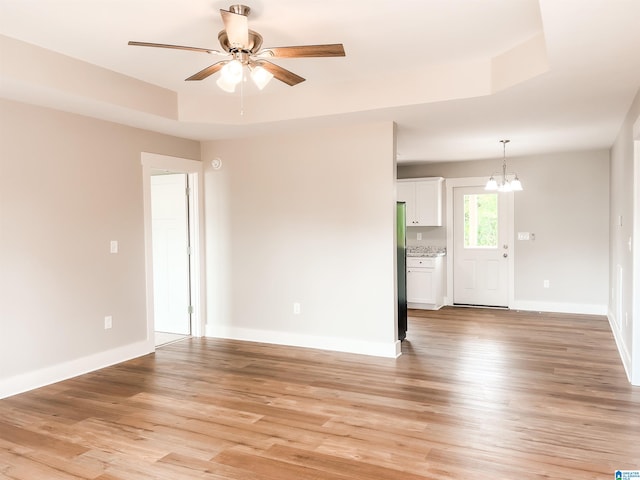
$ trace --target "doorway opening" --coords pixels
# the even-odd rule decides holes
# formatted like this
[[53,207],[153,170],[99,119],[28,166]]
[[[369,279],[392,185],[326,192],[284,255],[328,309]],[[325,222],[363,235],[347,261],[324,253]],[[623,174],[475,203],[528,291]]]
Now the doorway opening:
[[484,179],[464,178],[447,180],[447,224],[451,226],[447,232],[447,251],[451,252],[447,267],[447,294],[450,304],[457,306],[473,306],[497,308],[508,308],[513,302],[513,194],[486,192],[484,188]]
[[191,299],[190,232],[189,183],[187,174],[162,171],[154,171],[151,178],[152,243],[153,257],[154,315],[155,343],[156,347],[186,338],[191,335],[191,314],[193,309]]
[[201,194],[203,190],[202,163],[197,161],[143,152],[142,157],[144,190],[145,248],[147,295],[147,342],[153,348],[194,336],[202,336],[204,316],[204,282],[203,278],[204,260],[201,250],[203,244],[203,199]]

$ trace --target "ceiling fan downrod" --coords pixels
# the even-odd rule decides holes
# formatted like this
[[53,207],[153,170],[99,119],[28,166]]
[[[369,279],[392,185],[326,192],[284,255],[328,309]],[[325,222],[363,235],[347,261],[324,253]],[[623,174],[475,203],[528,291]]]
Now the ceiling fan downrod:
[[248,6],[240,4],[234,4],[229,7],[229,11],[232,13],[245,16],[248,16],[251,10]]

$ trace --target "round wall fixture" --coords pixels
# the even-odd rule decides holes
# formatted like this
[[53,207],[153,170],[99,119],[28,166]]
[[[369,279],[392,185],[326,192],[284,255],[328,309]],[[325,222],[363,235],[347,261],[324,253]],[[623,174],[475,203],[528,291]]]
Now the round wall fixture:
[[222,165],[222,161],[221,159],[216,157],[211,162],[213,169],[217,170],[221,169]]

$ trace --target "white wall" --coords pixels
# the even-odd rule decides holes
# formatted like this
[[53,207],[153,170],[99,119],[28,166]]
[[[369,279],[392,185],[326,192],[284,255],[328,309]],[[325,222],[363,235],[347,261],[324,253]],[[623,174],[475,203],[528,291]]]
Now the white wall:
[[[634,237],[634,216],[638,219],[638,197],[634,197],[634,188],[639,189],[636,171],[634,176],[634,140],[636,149],[640,149],[640,131],[636,132],[634,137],[633,126],[640,123],[640,89],[631,106],[611,151],[610,241],[611,245],[609,274],[611,289],[609,316],[622,358],[629,375],[635,385],[640,385],[640,313],[634,310],[634,294],[637,306],[637,299],[640,294],[640,285],[633,284],[634,255],[631,244]],[[635,236],[640,235],[640,225],[635,224]],[[636,272],[636,279],[640,277],[640,272]]]
[[[609,156],[607,151],[592,151],[563,153],[521,158],[508,158],[509,171],[517,171],[525,190],[514,194],[514,211],[515,231],[535,233],[535,241],[511,241],[514,248],[514,309],[606,314],[608,298],[608,252]],[[453,162],[398,167],[398,178],[430,176],[442,176],[446,178],[479,177],[500,169],[502,159],[490,161]],[[551,289],[542,288],[544,279],[550,280]]]
[[[153,340],[147,338],[145,299],[144,235],[141,152],[148,151],[196,159],[200,156],[199,143],[43,108],[0,99],[0,397],[55,381],[153,350]],[[113,329],[103,330],[105,315],[113,315]],[[109,254],[110,240],[118,240],[120,253]]]
[[[207,169],[205,175],[208,312],[207,331],[209,335],[388,356],[397,355],[394,284],[395,144],[394,124],[384,123],[203,143],[202,157]],[[224,162],[221,170],[212,170],[210,160],[219,156]],[[293,315],[293,302],[301,303],[301,315]]]

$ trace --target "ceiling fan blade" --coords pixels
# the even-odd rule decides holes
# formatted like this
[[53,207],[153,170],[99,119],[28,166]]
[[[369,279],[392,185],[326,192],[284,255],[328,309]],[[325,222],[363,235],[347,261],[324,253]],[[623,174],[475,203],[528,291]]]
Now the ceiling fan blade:
[[334,57],[345,56],[344,48],[342,44],[327,44],[323,45],[315,45],[295,46],[279,47],[267,48],[257,54],[260,56],[264,51],[265,56],[280,58],[293,58],[316,57]]
[[189,81],[193,81],[202,80],[219,71],[228,61],[222,61],[211,65],[184,80]]
[[249,43],[249,33],[247,16],[235,13],[221,9],[220,11],[227,35],[229,44],[233,48],[243,49],[247,47]]
[[174,49],[193,51],[202,52],[212,54],[220,54],[224,53],[217,50],[195,47],[185,46],[166,44],[153,43],[145,42],[129,41],[127,45],[135,46],[139,46],[154,47]]
[[272,74],[277,79],[289,85],[290,86],[294,86],[302,82],[306,79],[280,66],[267,61],[261,61],[260,64],[263,68]]

